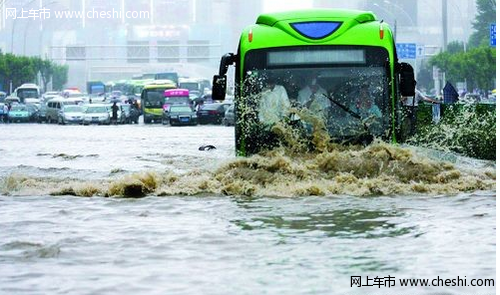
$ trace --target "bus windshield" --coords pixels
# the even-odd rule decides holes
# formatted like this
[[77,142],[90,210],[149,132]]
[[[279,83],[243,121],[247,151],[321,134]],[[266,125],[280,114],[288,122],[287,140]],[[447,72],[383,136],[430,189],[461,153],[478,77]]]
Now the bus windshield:
[[142,103],[144,107],[151,108],[162,108],[163,105],[165,100],[164,93],[164,89],[149,89],[144,92],[144,96],[142,99]]
[[[333,47],[321,46],[312,47],[304,46],[299,48],[253,50],[247,53],[245,60],[244,80],[242,97],[251,98],[261,101],[263,96],[269,96],[271,92],[279,93],[277,97],[272,99],[288,99],[291,107],[303,112],[307,110],[312,115],[322,120],[332,137],[344,138],[355,136],[361,132],[368,132],[374,135],[382,135],[389,128],[390,122],[389,107],[388,70],[387,66],[388,54],[383,48],[370,48],[349,46],[345,48],[337,46]],[[275,123],[276,118],[271,115],[266,115],[266,109],[257,109],[259,122],[265,125]],[[283,89],[283,91],[268,91],[272,88]]]
[[141,93],[144,87],[145,86],[135,86],[133,89],[133,94],[136,96],[140,96]]
[[39,98],[39,94],[37,89],[24,88],[22,89],[18,89],[17,94],[18,97],[22,99],[29,98]]

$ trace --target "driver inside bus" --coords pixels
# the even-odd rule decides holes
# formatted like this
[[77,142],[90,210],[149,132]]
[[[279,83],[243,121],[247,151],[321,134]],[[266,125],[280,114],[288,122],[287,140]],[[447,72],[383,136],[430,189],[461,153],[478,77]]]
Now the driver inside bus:
[[376,105],[374,97],[370,93],[368,84],[361,85],[360,92],[358,96],[353,105],[351,105],[350,109],[359,115],[362,119],[366,119],[370,117],[381,118],[382,114],[379,107]]
[[312,76],[314,77],[310,77],[308,84],[304,88],[299,91],[298,96],[298,100],[301,105],[309,109],[314,113],[322,113],[324,117],[327,113],[328,109],[331,107],[331,103],[328,97],[327,91],[318,84],[318,79],[316,75]]

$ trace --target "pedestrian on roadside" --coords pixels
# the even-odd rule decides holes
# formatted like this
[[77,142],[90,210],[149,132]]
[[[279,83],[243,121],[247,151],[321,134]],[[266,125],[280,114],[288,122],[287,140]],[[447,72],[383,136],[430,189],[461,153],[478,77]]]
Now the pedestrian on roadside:
[[3,107],[2,118],[0,118],[2,122],[6,123],[8,119],[8,116],[9,108],[7,104],[4,104]]
[[452,104],[457,102],[459,97],[459,94],[450,82],[446,82],[445,86],[443,89],[443,100],[444,104]]
[[113,124],[117,124],[118,110],[119,108],[115,101],[112,106],[112,122]]
[[[403,130],[404,138],[408,138],[416,134],[416,127],[417,111],[419,102],[424,101],[430,102],[434,104],[438,104],[439,106],[439,101],[426,96],[421,92],[415,88],[415,96],[402,97],[403,111]],[[437,114],[433,114],[433,120],[438,117]],[[434,112],[436,112],[438,108],[434,108]]]

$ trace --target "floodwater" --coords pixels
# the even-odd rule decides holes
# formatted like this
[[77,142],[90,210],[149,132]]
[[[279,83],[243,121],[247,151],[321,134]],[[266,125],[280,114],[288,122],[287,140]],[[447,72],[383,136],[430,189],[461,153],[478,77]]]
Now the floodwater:
[[[291,155],[283,150],[244,159],[234,158],[234,128],[219,126],[178,127],[133,125],[129,126],[70,126],[1,124],[0,164],[0,294],[458,294],[495,294],[495,287],[400,287],[398,279],[465,279],[469,286],[473,279],[494,279],[496,275],[495,260],[496,179],[494,163],[450,157],[456,163],[443,163],[434,158],[416,157],[425,153],[382,144],[367,147],[335,150],[315,155]],[[351,276],[361,276],[362,280],[392,276],[396,282],[395,286],[379,288],[375,286],[351,287]],[[212,144],[218,149],[199,152],[198,146]]]

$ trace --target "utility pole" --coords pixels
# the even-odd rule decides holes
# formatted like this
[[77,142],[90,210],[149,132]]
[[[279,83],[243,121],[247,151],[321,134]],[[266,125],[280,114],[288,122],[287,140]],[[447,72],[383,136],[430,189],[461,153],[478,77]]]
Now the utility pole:
[[448,24],[447,9],[448,5],[447,4],[447,0],[442,0],[442,21],[443,41],[443,47],[442,51],[445,51],[448,43],[448,35],[447,37],[448,31]]

